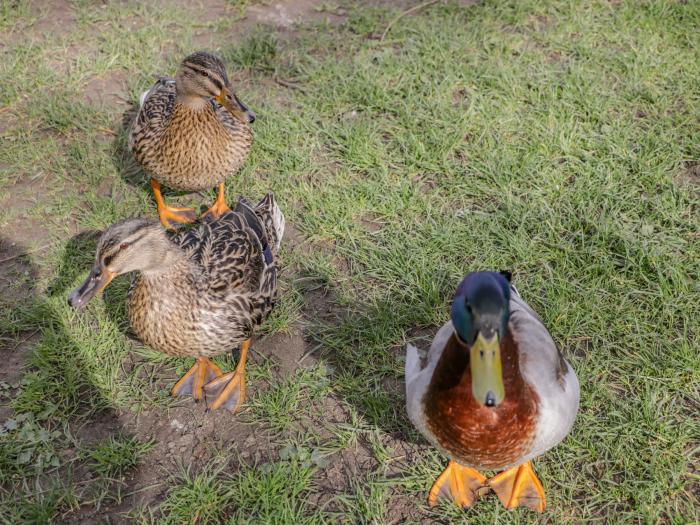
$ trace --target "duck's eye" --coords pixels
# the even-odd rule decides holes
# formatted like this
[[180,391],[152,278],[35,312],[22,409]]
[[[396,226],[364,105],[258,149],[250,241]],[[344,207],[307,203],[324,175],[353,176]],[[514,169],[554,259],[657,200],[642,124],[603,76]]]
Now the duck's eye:
[[120,247],[120,250],[126,249],[129,245],[129,243],[125,242],[123,243],[121,243],[119,249]]
[[204,77],[208,77],[209,76],[208,72],[204,70],[204,71],[201,72],[201,73]]

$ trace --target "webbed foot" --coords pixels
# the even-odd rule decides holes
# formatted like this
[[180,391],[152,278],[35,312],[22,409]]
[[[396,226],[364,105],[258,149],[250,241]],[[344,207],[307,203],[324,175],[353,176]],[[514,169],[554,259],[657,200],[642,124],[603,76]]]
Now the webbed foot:
[[486,478],[473,468],[463,466],[454,461],[450,461],[448,465],[434,483],[429,493],[428,502],[431,507],[437,505],[440,499],[448,499],[453,501],[459,506],[463,508],[471,507],[479,496],[483,495],[489,491]]
[[544,511],[546,504],[545,496],[543,488],[532,467],[532,463],[529,461],[519,466],[512,468],[501,473],[488,480],[488,484],[496,493],[503,505],[508,509],[512,509],[521,506],[525,506],[533,510],[540,512]]
[[234,413],[238,411],[245,399],[245,366],[247,357],[247,353],[250,346],[251,340],[249,339],[242,343],[240,349],[241,353],[239,361],[235,371],[224,374],[205,385],[204,389],[207,400],[213,399],[208,409],[215,410],[223,407]]
[[192,395],[195,401],[200,401],[203,397],[203,391],[204,385],[221,376],[222,372],[218,366],[206,358],[200,357],[190,369],[174,386],[171,391],[171,394],[176,397]]

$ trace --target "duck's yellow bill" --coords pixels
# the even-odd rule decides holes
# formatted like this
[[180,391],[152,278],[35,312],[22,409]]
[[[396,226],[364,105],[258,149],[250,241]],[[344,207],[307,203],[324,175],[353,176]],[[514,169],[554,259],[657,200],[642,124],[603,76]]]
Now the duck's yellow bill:
[[470,360],[472,391],[475,400],[483,406],[494,407],[500,404],[505,397],[500,350],[500,344],[497,334],[489,339],[485,339],[480,332],[470,351]]

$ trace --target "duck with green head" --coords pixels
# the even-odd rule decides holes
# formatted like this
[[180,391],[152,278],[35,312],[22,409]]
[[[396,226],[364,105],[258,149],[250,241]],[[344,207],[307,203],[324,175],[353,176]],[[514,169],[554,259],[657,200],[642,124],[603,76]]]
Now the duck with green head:
[[[579,385],[572,367],[563,359],[541,319],[521,298],[510,282],[510,275],[504,272],[476,272],[468,274],[456,290],[451,309],[451,320],[440,329],[434,339],[426,360],[421,360],[417,349],[411,345],[407,348],[406,375],[407,410],[410,418],[419,431],[451,461],[435,482],[429,494],[429,503],[435,506],[440,498],[450,499],[462,507],[470,507],[478,497],[493,489],[506,508],[525,506],[541,512],[545,507],[544,490],[532,468],[531,461],[562,441],[572,428],[579,404]],[[481,474],[482,470],[502,471],[489,480]]]

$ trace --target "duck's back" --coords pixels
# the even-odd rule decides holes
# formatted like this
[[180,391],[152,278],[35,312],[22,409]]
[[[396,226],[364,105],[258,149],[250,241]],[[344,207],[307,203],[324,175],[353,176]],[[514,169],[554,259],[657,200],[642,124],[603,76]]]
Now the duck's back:
[[[206,277],[208,292],[215,296],[226,295],[243,291],[259,292],[262,273],[266,270],[265,249],[268,245],[266,233],[262,221],[244,199],[240,199],[233,210],[216,219],[203,221],[196,227],[173,236],[171,240],[186,252],[191,260],[199,266]],[[277,267],[271,264],[272,270]]]

